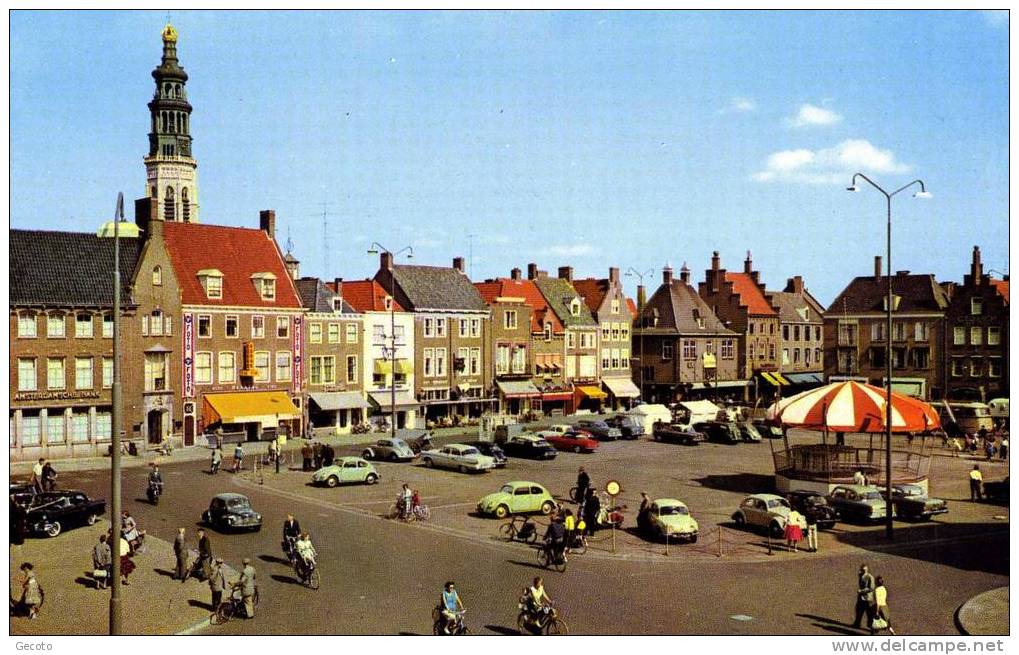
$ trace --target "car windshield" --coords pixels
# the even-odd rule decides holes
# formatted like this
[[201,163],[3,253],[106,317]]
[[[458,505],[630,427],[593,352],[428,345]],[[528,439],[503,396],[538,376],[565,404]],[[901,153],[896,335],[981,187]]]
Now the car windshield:
[[924,495],[922,490],[923,489],[917,486],[904,486],[899,488],[903,496],[920,496]]
[[805,502],[807,505],[818,506],[826,505],[827,503],[826,499],[822,496],[809,496],[805,498]]
[[548,442],[543,439],[534,442],[535,447],[550,447],[550,446],[549,442]]
[[881,494],[877,491],[869,491],[861,494],[861,498],[865,500],[881,500],[882,498]]
[[506,484],[501,487],[500,492],[501,493],[508,494],[512,495],[514,491],[514,487],[512,485]]
[[391,442],[393,446],[401,448],[404,448],[408,445],[401,439],[395,439]]
[[665,506],[660,508],[660,515],[689,515],[688,507],[675,505],[676,506]]
[[230,499],[227,504],[228,508],[233,509],[246,509],[250,507],[249,501],[245,498],[236,498],[234,499]]
[[472,448],[466,448],[461,450],[460,453],[462,456],[466,456],[479,455],[479,451],[475,448],[471,447]]
[[768,508],[779,508],[783,507],[787,508],[789,507],[788,502],[784,499],[773,499],[768,501]]

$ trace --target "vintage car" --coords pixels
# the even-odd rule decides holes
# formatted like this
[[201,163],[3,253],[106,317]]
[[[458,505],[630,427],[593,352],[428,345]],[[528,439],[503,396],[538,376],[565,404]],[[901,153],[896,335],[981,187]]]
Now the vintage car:
[[707,441],[721,443],[731,445],[738,444],[742,438],[737,424],[724,421],[702,421],[704,422],[695,423],[693,427],[704,434]]
[[611,427],[619,429],[621,433],[622,439],[632,440],[637,439],[645,434],[644,428],[640,421],[633,417],[624,414],[620,414],[613,417],[606,419],[605,423]]
[[839,518],[839,514],[837,510],[829,505],[825,497],[817,492],[806,490],[795,490],[786,495],[792,507],[808,518],[813,516],[818,529],[830,529],[835,526]]
[[335,459],[332,465],[321,468],[313,473],[312,482],[316,485],[323,485],[333,488],[342,483],[363,483],[369,485],[375,484],[381,477],[375,468],[373,464],[360,457],[346,456]]
[[424,450],[421,453],[422,460],[426,467],[438,467],[456,470],[463,473],[470,472],[483,472],[495,468],[495,461],[492,457],[484,455],[474,446],[454,443],[436,449]]
[[623,436],[619,428],[611,427],[603,420],[587,419],[582,419],[575,424],[577,429],[590,433],[593,438],[604,441],[620,439]]
[[762,442],[762,436],[755,426],[750,421],[743,421],[736,424],[738,428],[741,437],[744,442]]
[[397,438],[384,438],[378,440],[376,443],[364,449],[362,457],[367,460],[410,461],[417,456],[413,450],[403,439]]
[[676,443],[680,443],[686,445],[697,445],[705,439],[704,434],[688,426],[677,424],[669,424],[662,422],[655,422],[652,434],[654,441],[662,441]]
[[637,518],[638,528],[648,536],[663,539],[667,538],[681,540],[693,543],[697,541],[699,530],[698,523],[691,515],[687,506],[679,500],[670,498],[659,498],[652,502],[647,512],[639,513]]
[[491,441],[474,441],[467,444],[476,447],[482,454],[493,458],[495,462],[495,468],[502,468],[506,466],[508,459],[503,449],[497,444]]
[[93,525],[101,514],[105,513],[106,501],[102,499],[90,499],[84,492],[66,490],[38,493],[23,491],[10,496],[12,500],[11,507],[12,515],[19,514],[28,533],[43,534],[50,537],[56,537],[66,528],[83,525]]
[[989,500],[1002,501],[1007,503],[1009,500],[1009,478],[1008,476],[1001,480],[984,482],[983,489],[985,498]]
[[262,522],[262,516],[252,508],[247,497],[236,493],[222,493],[212,498],[208,509],[202,513],[202,522],[207,525],[222,530],[240,530],[245,529],[259,532]]
[[512,481],[503,485],[499,491],[482,497],[477,504],[477,511],[481,514],[493,515],[497,518],[501,519],[511,514],[538,513],[549,515],[557,506],[556,502],[546,488],[539,484],[528,481]]
[[765,419],[755,419],[751,422],[756,428],[762,437],[771,439],[782,438],[783,434],[782,428],[772,423]]
[[[895,516],[900,519],[929,520],[935,515],[949,512],[947,502],[937,498],[929,498],[923,488],[919,485],[902,483],[892,485],[892,505]],[[886,493],[881,494],[885,497]]]
[[550,460],[556,457],[557,451],[551,444],[542,437],[536,434],[525,433],[514,436],[501,445],[507,456],[543,460]]
[[783,537],[789,513],[791,509],[789,502],[783,497],[772,494],[753,494],[744,498],[732,518],[738,528],[753,527],[766,529],[773,538]]
[[591,438],[589,434],[585,432],[574,432],[561,433],[549,432],[545,433],[539,432],[537,435],[542,437],[557,450],[562,451],[571,451],[577,453],[592,453],[600,446],[599,442]]
[[863,485],[839,485],[834,488],[827,497],[828,503],[838,510],[843,520],[853,520],[867,522],[887,517],[887,505],[879,490],[875,486]]

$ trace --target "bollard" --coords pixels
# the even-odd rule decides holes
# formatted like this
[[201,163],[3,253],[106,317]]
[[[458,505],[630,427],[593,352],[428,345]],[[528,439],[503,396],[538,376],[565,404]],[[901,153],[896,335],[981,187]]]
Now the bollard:
[[770,530],[768,530],[767,535],[767,555],[771,556],[772,554],[773,556],[772,548],[770,532]]
[[280,457],[278,452],[275,458],[275,473],[278,475],[280,471]]
[[718,526],[718,552],[717,557],[722,558],[722,530],[721,526]]
[[667,527],[665,530],[665,556],[669,556],[669,531]]

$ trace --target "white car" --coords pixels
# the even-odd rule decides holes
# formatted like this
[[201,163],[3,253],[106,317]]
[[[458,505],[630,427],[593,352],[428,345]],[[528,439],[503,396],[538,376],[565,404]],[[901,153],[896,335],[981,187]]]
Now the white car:
[[450,444],[439,448],[422,451],[421,458],[426,467],[439,467],[457,470],[461,472],[482,472],[495,468],[495,458],[484,455],[475,447],[463,444]]

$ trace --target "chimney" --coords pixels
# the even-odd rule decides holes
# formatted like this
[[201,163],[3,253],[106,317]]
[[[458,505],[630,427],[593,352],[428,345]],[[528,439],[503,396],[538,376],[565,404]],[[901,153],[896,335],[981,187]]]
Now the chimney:
[[713,251],[711,262],[711,271],[709,276],[709,285],[711,293],[719,293],[719,282],[721,275],[719,251]]
[[384,251],[380,253],[380,269],[392,271],[393,267],[393,255],[389,252]]
[[158,209],[158,202],[157,198],[148,197],[135,200],[135,223],[144,234],[147,240],[151,228],[149,224],[161,221]]
[[748,275],[752,274],[753,270],[752,263],[752,258],[751,251],[748,249],[746,258],[744,262],[744,273]]
[[619,268],[615,267],[609,267],[609,280],[610,284],[615,284],[619,282],[620,277],[620,272]]
[[898,270],[900,271],[896,271],[896,275],[899,276],[907,276],[911,273],[910,272],[909,270]]
[[342,299],[343,295],[343,279],[338,277],[334,279],[334,283],[336,297],[337,296]]
[[642,312],[644,307],[646,304],[646,288],[642,285],[638,285],[637,290],[637,304],[638,312]]
[[266,232],[270,239],[275,239],[275,228],[276,216],[274,210],[263,210],[259,212],[260,225],[260,229]]
[[973,246],[971,273],[973,284],[980,284],[982,277],[982,267],[981,256],[979,246]]
[[882,256],[875,256],[874,261],[874,275],[875,281],[879,281],[882,276]]
[[681,268],[681,273],[680,277],[681,281],[685,284],[689,284],[690,276],[690,271],[685,262]]
[[457,271],[461,273],[465,273],[464,261],[464,257],[454,257],[452,261],[452,268]]
[[786,287],[784,291],[789,293],[793,293],[799,295],[803,295],[803,282],[801,276],[798,275],[788,279]]
[[538,275],[538,269],[536,263],[529,263],[527,267],[527,280],[533,280],[537,279]]
[[299,262],[289,251],[284,258],[285,266],[291,279],[295,280],[299,279]]
[[671,285],[673,278],[673,270],[669,264],[666,264],[662,271],[662,279],[664,285]]
[[515,281],[521,281],[521,273],[522,273],[520,268],[513,268],[511,271],[511,279]]
[[558,278],[566,280],[572,282],[573,278],[573,268],[569,266],[562,266],[558,268]]

